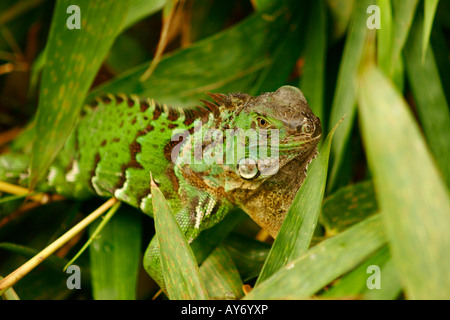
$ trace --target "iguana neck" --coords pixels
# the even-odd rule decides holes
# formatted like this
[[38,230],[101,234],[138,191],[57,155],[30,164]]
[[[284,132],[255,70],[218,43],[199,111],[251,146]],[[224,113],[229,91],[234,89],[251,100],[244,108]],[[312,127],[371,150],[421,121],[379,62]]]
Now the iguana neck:
[[300,156],[296,157],[279,170],[277,174],[260,185],[258,189],[254,190],[242,189],[237,189],[231,192],[227,195],[235,203],[239,204],[243,203],[243,209],[257,224],[268,232],[271,236],[275,238],[290,206],[297,192],[303,183],[304,179],[306,178],[308,165],[317,153],[317,149],[314,149],[311,153],[302,157]]

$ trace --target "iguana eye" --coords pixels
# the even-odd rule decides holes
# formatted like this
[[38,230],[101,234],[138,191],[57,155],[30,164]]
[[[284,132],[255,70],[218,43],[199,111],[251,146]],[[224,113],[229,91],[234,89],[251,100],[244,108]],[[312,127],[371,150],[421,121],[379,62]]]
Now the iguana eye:
[[257,119],[259,127],[264,128],[268,125],[267,119],[266,121],[264,118],[259,118]]
[[254,159],[250,158],[243,158],[238,162],[237,167],[237,172],[240,177],[247,180],[255,179],[259,174],[260,173],[258,169],[257,163]]

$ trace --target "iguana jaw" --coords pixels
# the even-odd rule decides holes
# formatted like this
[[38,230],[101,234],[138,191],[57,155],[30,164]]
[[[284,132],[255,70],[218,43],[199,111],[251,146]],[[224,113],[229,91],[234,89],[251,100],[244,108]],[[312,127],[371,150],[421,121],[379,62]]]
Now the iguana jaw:
[[239,206],[262,228],[265,230],[275,239],[287,212],[296,194],[306,177],[309,163],[314,159],[318,152],[315,145],[305,156],[297,156],[285,165],[273,176],[267,179],[255,190],[245,190],[241,189],[234,192],[235,196],[240,196]]
[[291,145],[287,146],[280,142],[279,169],[274,175],[264,177],[251,181],[247,181],[240,179],[238,175],[233,172],[228,173],[226,186],[227,194],[227,198],[238,205],[259,225],[275,238],[283,221],[287,211],[306,176],[309,163],[314,159],[318,152],[317,145],[321,138],[320,122],[318,128],[313,138],[308,140],[304,139],[296,141],[290,140]]

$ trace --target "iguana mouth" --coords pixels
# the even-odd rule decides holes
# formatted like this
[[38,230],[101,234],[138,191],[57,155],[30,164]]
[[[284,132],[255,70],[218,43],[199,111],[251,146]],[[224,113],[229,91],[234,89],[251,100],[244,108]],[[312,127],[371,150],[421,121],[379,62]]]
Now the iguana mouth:
[[285,152],[292,152],[307,148],[310,146],[315,146],[322,137],[322,131],[321,126],[319,121],[315,126],[315,130],[311,136],[291,136],[281,140],[279,143],[279,150]]
[[293,151],[303,149],[307,147],[312,145],[316,145],[317,141],[321,139],[321,135],[317,135],[319,136],[298,139],[292,140],[294,139],[285,139],[281,141],[280,140],[279,149],[281,151]]

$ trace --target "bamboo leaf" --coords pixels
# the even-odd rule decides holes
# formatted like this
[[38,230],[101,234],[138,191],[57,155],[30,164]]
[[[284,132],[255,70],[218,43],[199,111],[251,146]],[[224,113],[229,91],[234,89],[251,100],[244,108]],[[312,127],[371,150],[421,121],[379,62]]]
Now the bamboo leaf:
[[[141,219],[142,215],[129,207],[122,206],[102,229],[100,234],[94,239],[89,247],[89,251],[91,264],[91,280],[93,291],[93,297],[97,300],[124,300],[135,299],[138,281],[138,273],[140,262],[141,236],[142,232],[141,227]],[[96,225],[90,226],[90,235],[93,237],[98,225],[103,221],[99,221]]]
[[[394,299],[401,293],[401,284],[398,276],[391,262],[388,247],[384,246],[348,274],[344,275],[341,279],[337,280],[335,285],[328,289],[324,294],[320,295],[321,298],[333,299],[344,298],[358,298],[374,300],[389,299]],[[379,281],[379,287],[369,289],[368,284],[369,278],[372,274],[369,267],[378,267],[380,277],[375,281]]]
[[240,299],[244,294],[242,290],[242,286],[243,284],[238,271],[233,261],[225,248],[224,246],[219,245],[203,263],[200,268],[200,274],[205,283],[208,294],[211,299]]
[[303,70],[303,74],[300,82],[300,86],[314,113],[321,120],[323,128],[325,127],[324,110],[325,69],[325,63],[327,44],[327,34],[326,36],[327,27],[326,4],[322,1],[313,1],[311,11],[309,18],[306,34],[305,55],[304,53],[305,64]]
[[260,273],[261,270],[270,250],[270,245],[242,235],[232,233],[225,239],[224,244],[230,255],[235,263],[243,281],[247,281],[257,277]]
[[201,232],[198,238],[195,239],[191,244],[192,251],[193,251],[197,262],[200,264],[205,260],[220,243],[225,240],[232,230],[240,223],[246,219],[248,219],[248,217],[245,213],[238,209],[239,210],[233,210],[227,214],[225,218],[221,222],[221,223],[209,229],[207,229]]
[[[121,1],[116,3],[97,0],[91,1],[81,0],[76,2],[67,0],[59,0],[56,4],[45,55],[46,65],[43,72],[39,98],[39,104],[36,117],[35,138],[32,149],[30,186],[32,190],[39,179],[43,176],[74,127],[87,92],[106,54],[111,46],[121,27],[128,8],[128,1]],[[77,3],[80,9],[81,29],[68,29],[66,24],[69,17],[67,13],[68,7]]]
[[401,280],[396,269],[395,265],[390,258],[380,269],[382,274],[381,281],[381,289],[370,289],[366,287],[362,294],[363,299],[370,300],[390,300],[398,298],[402,291],[402,287]]
[[422,44],[422,61],[424,61],[430,38],[431,31],[433,24],[436,11],[439,1],[440,0],[424,0],[424,18]]
[[334,235],[340,232],[374,214],[378,211],[378,206],[375,198],[375,194],[372,181],[359,182],[359,183],[341,188],[325,199],[322,207],[321,222],[325,228],[327,237],[328,236]]
[[361,75],[359,94],[359,106],[364,144],[367,151],[368,162],[373,174],[378,200],[392,251],[393,258],[405,290],[406,296],[411,299],[450,299],[450,250],[450,234],[447,229],[450,224],[450,201],[448,190],[443,182],[421,135],[419,129],[401,96],[383,74],[372,65],[368,65]]
[[380,28],[377,32],[377,39],[378,43],[377,47],[378,51],[377,53],[380,69],[384,71],[388,76],[391,68],[391,55],[393,44],[393,29],[392,27],[393,23],[391,0],[378,0],[377,3],[380,8],[381,15],[380,16],[381,21],[380,24]]
[[332,28],[332,36],[334,40],[341,38],[345,33],[349,24],[350,19],[353,12],[355,8],[355,0],[326,0],[330,13],[333,19]]
[[328,161],[332,138],[335,131],[340,122],[339,122],[328,135],[324,143],[321,148],[316,160],[311,163],[307,176],[288,211],[263,268],[257,282],[257,284],[270,276],[279,269],[293,260],[299,257],[308,250],[313,234],[315,230],[322,205],[322,201],[325,189],[325,185],[327,176]]
[[303,299],[309,297],[338,277],[356,266],[378,249],[386,243],[382,222],[379,215],[377,215],[355,225],[343,232],[322,242],[310,249],[307,253],[288,264],[254,288],[245,298],[250,300],[267,299]]
[[367,15],[361,13],[366,11],[367,7],[371,4],[371,1],[362,0],[356,2],[356,6],[350,24],[349,30],[340,67],[330,117],[330,123],[335,124],[346,114],[346,121],[342,124],[340,129],[336,134],[333,140],[331,151],[333,161],[327,190],[330,191],[336,188],[339,171],[343,162],[346,147],[348,143],[350,134],[352,130],[356,111],[357,70],[363,54],[368,30],[366,25]]
[[272,57],[272,63],[263,70],[258,78],[257,82],[249,93],[256,95],[262,92],[274,91],[286,83],[286,82],[293,70],[303,47],[303,39],[305,32],[304,26],[306,1],[300,0],[293,3],[296,5],[290,5],[290,15],[292,15],[292,22],[287,30],[285,30],[283,38],[279,42],[273,52]]
[[198,103],[198,99],[204,97],[204,92],[209,91],[234,92],[248,92],[252,89],[260,71],[264,68],[271,66],[273,55],[282,39],[277,34],[285,32],[291,22],[290,15],[290,7],[283,1],[277,1],[272,5],[276,8],[272,12],[256,13],[230,28],[197,42],[186,48],[164,56],[150,78],[144,82],[140,82],[140,77],[149,65],[147,62],[117,77],[93,90],[86,100],[91,100],[100,95],[108,93],[131,93],[151,97],[160,102],[180,106],[191,106]]
[[421,52],[422,48],[421,43],[423,31],[423,20],[422,16],[418,16],[416,24],[412,27],[409,38],[405,47],[404,53],[406,64],[407,75],[417,107],[418,114],[426,137],[430,148],[448,186],[450,187],[450,119],[449,106],[446,99],[444,90],[435,58],[434,52],[432,47],[428,47],[426,56],[422,60],[422,56]]
[[[39,251],[33,248],[13,243],[2,242],[0,245],[0,249],[4,249],[18,254],[28,259],[36,255]],[[41,263],[41,264],[53,269],[53,271],[57,271],[60,272],[63,268],[67,261],[66,259],[61,258],[54,255],[51,255]]]
[[[394,39],[392,52],[391,59],[391,67],[393,68],[401,57],[401,53],[406,42],[409,32],[414,16],[418,2],[418,0],[410,0],[406,1],[402,0],[392,0],[393,14],[394,20],[393,18],[394,26],[393,24]],[[391,75],[393,72],[391,70]]]
[[151,184],[151,190],[154,214],[155,226],[161,257],[161,264],[167,291],[171,300],[198,299],[204,300],[208,298],[207,291],[200,275],[194,255],[183,234],[168,203],[159,189],[154,183]]
[[[67,263],[63,269],[64,272],[70,265],[74,263],[79,256],[85,251],[98,235],[102,230],[104,226],[108,223],[115,213],[119,208],[122,202],[118,202],[112,206],[108,211],[102,218],[102,221],[96,226],[89,239],[70,261]],[[92,224],[91,227],[89,228],[92,228]]]
[[152,14],[162,9],[167,0],[154,0],[150,1],[146,0],[129,0],[129,9],[125,21],[123,25],[123,29],[126,29],[132,26],[139,21]]

